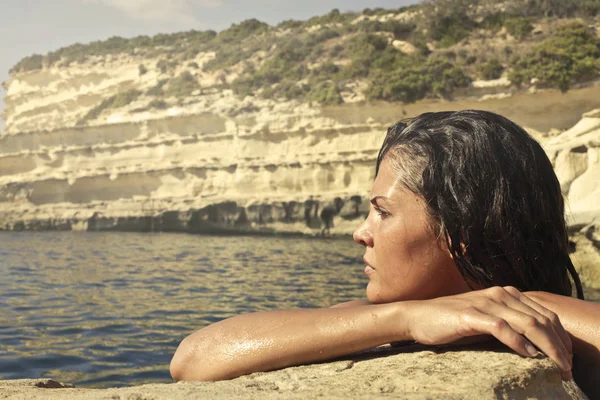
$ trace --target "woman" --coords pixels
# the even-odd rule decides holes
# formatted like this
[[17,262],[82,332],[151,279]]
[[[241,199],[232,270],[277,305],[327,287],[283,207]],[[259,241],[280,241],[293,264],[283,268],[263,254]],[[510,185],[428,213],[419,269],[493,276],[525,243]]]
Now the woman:
[[387,343],[410,340],[425,344],[444,344],[479,335],[493,336],[523,356],[535,356],[539,349],[557,363],[565,379],[572,378],[572,352],[592,362],[600,362],[600,305],[571,298],[572,280],[579,298],[583,299],[581,284],[568,255],[568,241],[560,186],[544,151],[524,130],[505,118],[489,112],[469,111],[428,113],[390,128],[379,154],[369,216],[354,233],[354,240],[365,247],[365,272],[368,276],[367,299],[338,305],[328,309],[294,310],[256,313],[237,316],[201,329],[183,340],[172,359],[171,374],[175,380],[216,380],[233,378],[245,374],[330,359]]

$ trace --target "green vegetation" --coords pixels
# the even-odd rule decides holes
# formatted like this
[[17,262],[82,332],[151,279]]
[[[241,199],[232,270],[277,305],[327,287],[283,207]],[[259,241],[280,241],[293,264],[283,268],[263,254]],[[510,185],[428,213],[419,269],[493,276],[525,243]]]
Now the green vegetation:
[[103,41],[97,41],[86,44],[76,44],[59,49],[44,56],[35,55],[24,58],[11,69],[10,73],[29,71],[39,69],[44,65],[51,66],[61,61],[67,65],[73,62],[82,61],[90,57],[124,53],[129,54],[151,54],[161,48],[169,47],[171,51],[178,53],[185,49],[204,48],[217,34],[213,31],[188,31],[171,34],[159,34],[152,37],[146,36],[140,36],[130,39],[115,36]]
[[150,102],[147,107],[149,109],[155,108],[156,109],[167,109],[168,107],[168,103],[165,102],[165,101],[157,99],[155,99]]
[[533,26],[531,24],[528,19],[521,17],[514,17],[506,19],[504,24],[509,34],[520,40],[522,40],[533,30]]
[[[600,9],[600,0],[504,0],[501,12],[494,0],[424,0],[421,4],[392,10],[379,8],[343,13],[336,9],[305,21],[287,20],[273,27],[255,19],[244,21],[218,33],[213,31],[192,31],[127,39],[116,37],[84,45],[76,44],[45,55],[34,55],[21,60],[10,72],[26,72],[57,65],[66,65],[112,54],[130,55],[137,62],[140,77],[152,70],[161,74],[161,79],[142,94],[136,91],[123,92],[106,100],[90,111],[81,121],[97,118],[103,110],[127,105],[141,95],[154,97],[143,100],[149,104],[140,110],[167,107],[160,97],[173,96],[181,99],[202,90],[197,76],[210,72],[218,80],[211,89],[232,89],[237,95],[276,99],[294,99],[324,104],[343,104],[342,93],[354,92],[356,87],[366,87],[364,94],[367,100],[412,102],[429,97],[451,97],[455,91],[468,86],[472,79],[496,79],[506,72],[514,84],[519,85],[537,77],[542,85],[567,90],[572,84],[599,77],[600,50],[595,34],[585,26],[596,25]],[[522,43],[507,41],[505,46],[496,44],[502,29]],[[565,16],[583,18],[583,24],[571,24],[556,30]],[[214,52],[215,57],[199,66],[199,53]],[[532,35],[533,27],[543,20],[544,28]],[[493,45],[487,46],[485,40],[494,40]],[[412,45],[398,44],[402,40]],[[225,78],[237,75],[235,80]]]
[[141,95],[140,91],[132,89],[119,93],[104,100],[98,105],[90,110],[82,119],[77,122],[77,125],[84,125],[87,121],[95,119],[101,114],[101,112],[107,109],[114,109],[123,107],[129,104],[137,99]]
[[308,27],[316,25],[343,24],[347,23],[359,16],[355,13],[341,13],[338,9],[334,9],[326,15],[314,17],[310,19],[305,23]]
[[163,88],[169,80],[167,79],[160,79],[156,84],[156,85],[147,90],[146,95],[153,96],[160,96],[164,95],[164,91]]
[[171,96],[182,97],[191,95],[193,91],[201,88],[196,78],[188,71],[183,71],[180,75],[168,82],[167,88],[165,92],[166,95]]
[[469,36],[471,32],[477,25],[476,21],[468,14],[477,1],[469,0],[437,0],[425,3],[423,10],[423,15],[427,25],[429,38],[438,42],[438,47],[448,47],[458,43]]
[[559,18],[584,17],[596,16],[600,8],[600,0],[509,0],[507,3],[507,8],[512,14],[521,15],[527,17],[554,17]]
[[496,58],[490,60],[483,64],[479,65],[478,71],[481,78],[486,80],[499,79],[504,71],[504,68],[498,59]]
[[600,76],[600,42],[593,33],[585,26],[579,23],[573,23],[560,27],[554,36],[547,39],[534,48],[531,52],[522,57],[515,57],[512,61],[513,69],[508,78],[515,84],[524,83],[534,78],[538,79],[542,85],[558,88],[565,93],[573,83],[591,79]]
[[159,61],[158,61],[156,65],[156,68],[163,74],[165,74],[178,66],[177,62],[173,60],[169,60],[163,59]]
[[321,104],[342,104],[343,100],[339,89],[336,84],[337,83],[325,81],[317,84],[314,89],[310,91],[308,98]]
[[449,97],[455,89],[467,87],[471,81],[461,68],[442,58],[431,58],[419,65],[407,60],[405,67],[398,69],[386,74],[380,72],[375,76],[367,94],[369,99],[377,100],[413,102],[430,95]]
[[140,77],[148,72],[148,70],[143,63],[138,65],[138,71]]
[[257,35],[266,32],[270,29],[270,25],[255,19],[249,19],[238,24],[234,24],[229,28],[220,32],[216,38],[220,43],[225,43],[238,42],[250,36]]

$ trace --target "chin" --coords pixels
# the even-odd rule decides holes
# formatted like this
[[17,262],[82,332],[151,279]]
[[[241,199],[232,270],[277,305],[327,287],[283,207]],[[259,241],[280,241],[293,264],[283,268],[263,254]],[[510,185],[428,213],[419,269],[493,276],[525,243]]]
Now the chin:
[[366,289],[366,296],[368,300],[371,304],[379,304],[388,303],[396,301],[403,300],[400,298],[396,298],[396,296],[389,296],[381,293],[379,289],[374,286],[372,282],[370,282]]

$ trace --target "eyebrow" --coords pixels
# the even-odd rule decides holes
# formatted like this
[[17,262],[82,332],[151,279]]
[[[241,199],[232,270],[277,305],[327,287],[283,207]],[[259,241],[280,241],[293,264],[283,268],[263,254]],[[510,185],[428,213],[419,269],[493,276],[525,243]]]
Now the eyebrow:
[[379,195],[380,196],[376,196],[370,199],[370,203],[374,205],[374,206],[378,206],[377,202],[378,202],[379,198],[380,199],[390,200],[389,199],[388,197]]

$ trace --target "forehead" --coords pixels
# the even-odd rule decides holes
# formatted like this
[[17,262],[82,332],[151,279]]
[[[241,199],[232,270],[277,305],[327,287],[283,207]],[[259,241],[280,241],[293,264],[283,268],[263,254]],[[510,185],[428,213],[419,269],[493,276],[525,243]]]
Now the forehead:
[[381,163],[376,177],[371,190],[372,197],[377,196],[383,196],[391,198],[395,194],[400,191],[406,190],[400,182],[400,173],[394,164],[390,157],[385,157]]

